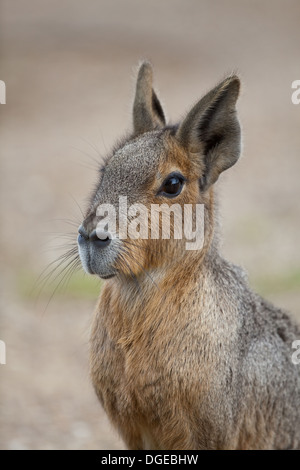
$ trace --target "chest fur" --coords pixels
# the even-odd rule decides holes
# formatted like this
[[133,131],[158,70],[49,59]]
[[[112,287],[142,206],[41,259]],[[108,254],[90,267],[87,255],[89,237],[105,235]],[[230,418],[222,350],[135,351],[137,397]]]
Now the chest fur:
[[93,383],[99,398],[109,415],[120,416],[127,419],[138,414],[141,420],[145,415],[149,419],[155,420],[167,413],[167,404],[182,400],[182,394],[193,394],[193,384],[199,383],[199,370],[195,370],[195,358],[203,355],[201,350],[204,345],[204,337],[195,337],[195,325],[191,314],[185,313],[191,311],[183,297],[181,297],[181,305],[172,305],[172,311],[168,312],[165,303],[157,298],[153,299],[133,308],[130,304],[114,302],[112,296],[108,291],[104,291],[94,318],[91,337],[91,372]]
[[[192,296],[187,291],[178,296],[180,303],[172,302],[172,298],[166,303],[164,298],[152,296],[142,304],[131,306],[129,301],[115,302],[111,292],[107,289],[103,292],[94,318],[91,337],[91,352],[90,359],[92,380],[97,394],[106,412],[123,436],[133,436],[133,448],[158,448],[157,437],[162,435],[162,428],[166,436],[172,436],[172,443],[177,442],[177,436],[184,436],[185,442],[180,441],[179,448],[188,448],[189,444],[195,446],[194,438],[199,435],[199,418],[208,423],[207,413],[211,416],[215,413],[222,416],[222,411],[211,406],[211,390],[219,390],[215,383],[216,377],[215,357],[222,358],[219,336],[233,338],[232,332],[223,332],[228,327],[223,320],[221,331],[212,333],[213,325],[217,324],[215,316],[217,313],[211,304],[207,305],[201,297],[191,304],[189,300]],[[227,365],[218,363],[225,375]],[[183,433],[184,423],[188,423]],[[169,443],[164,443],[166,449]]]

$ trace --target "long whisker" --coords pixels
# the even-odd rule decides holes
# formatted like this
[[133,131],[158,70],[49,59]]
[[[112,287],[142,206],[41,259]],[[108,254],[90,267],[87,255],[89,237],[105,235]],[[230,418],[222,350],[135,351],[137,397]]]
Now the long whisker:
[[58,290],[58,289],[62,289],[67,283],[72,275],[77,271],[80,266],[80,261],[78,258],[74,258],[65,266],[63,270],[60,274],[64,273],[63,274],[61,281],[56,285],[46,305],[44,312],[45,312],[49,305],[52,299]]
[[78,208],[81,214],[82,218],[84,218],[84,212],[80,206],[78,202],[72,194],[69,194],[72,199]]
[[90,166],[85,165],[81,164],[82,166],[95,170],[99,170],[99,165],[100,167],[101,162],[94,157],[88,153],[79,148],[75,147],[71,147],[74,149],[80,152],[91,160],[93,164]]
[[[67,261],[71,262],[76,259],[79,261],[78,251],[77,250],[77,245],[70,249],[65,253],[61,255],[56,259],[48,264],[48,265],[41,273],[38,277],[32,289],[33,293],[38,288],[37,300],[45,286],[49,281],[54,274],[57,273],[51,281],[51,284],[61,275],[68,266],[64,267],[62,271],[58,271]],[[53,265],[54,267],[50,269]]]
[[97,155],[101,156],[101,153],[95,144],[91,142],[85,138],[82,138],[82,140],[90,146],[97,154]]
[[[48,245],[47,250],[59,250],[64,249],[65,252],[61,254],[44,268],[35,281],[31,290],[31,295],[35,296],[35,301],[38,301],[46,285],[55,285],[46,307],[47,308],[52,299],[58,290],[64,288],[67,283],[75,271],[78,270],[81,264],[78,252],[78,248],[76,238],[76,232],[72,231],[73,232],[47,232],[46,235],[52,235],[52,241],[56,242]],[[80,224],[78,221],[78,216],[66,219],[56,219],[52,220],[52,223],[58,221],[77,229]],[[80,220],[84,216],[83,212],[79,204],[74,197],[70,195],[80,212]],[[56,243],[59,239],[62,243]]]
[[66,238],[74,240],[74,232],[68,232],[70,233],[64,232],[63,233],[57,232],[50,232],[46,231],[48,232],[41,232],[42,235],[45,235],[53,237],[52,239],[54,240],[60,238]]
[[57,219],[53,219],[53,222],[63,222],[76,228],[77,229],[80,224],[77,220],[58,218]]

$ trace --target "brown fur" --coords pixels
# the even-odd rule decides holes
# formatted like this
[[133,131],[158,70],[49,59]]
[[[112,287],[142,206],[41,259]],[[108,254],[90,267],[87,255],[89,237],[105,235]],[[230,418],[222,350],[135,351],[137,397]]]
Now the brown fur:
[[[185,240],[124,240],[91,258],[89,240],[82,256],[92,272],[106,278],[106,274],[114,276],[105,281],[93,319],[90,359],[92,380],[100,402],[130,449],[271,449],[300,448],[300,370],[291,361],[291,342],[300,337],[300,330],[285,313],[269,304],[250,290],[244,274],[240,269],[221,258],[217,248],[214,184],[221,172],[233,165],[239,156],[240,134],[235,108],[239,87],[238,77],[229,77],[197,103],[181,124],[172,128],[165,127],[164,116],[152,87],[152,68],[146,62],[140,67],[134,108],[134,134],[108,159],[83,227],[88,235],[95,227],[95,210],[100,201],[113,201],[116,194],[125,194],[150,208],[150,204],[167,203],[192,204],[201,203],[205,205],[205,241],[201,251],[185,251]],[[173,171],[180,171],[187,181],[177,199],[162,198],[156,194],[164,178]],[[133,159],[142,154],[139,164]]]

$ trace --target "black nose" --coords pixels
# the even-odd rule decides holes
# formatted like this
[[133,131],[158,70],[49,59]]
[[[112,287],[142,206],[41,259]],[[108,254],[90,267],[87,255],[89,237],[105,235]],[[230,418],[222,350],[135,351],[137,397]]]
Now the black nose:
[[78,243],[79,245],[83,245],[88,239],[88,234],[84,228],[83,226],[80,226],[78,230],[79,235],[78,236]]
[[89,238],[92,243],[99,248],[104,248],[110,244],[111,242],[111,240],[109,232],[102,231],[98,231],[98,235],[96,230],[95,230],[90,234]]

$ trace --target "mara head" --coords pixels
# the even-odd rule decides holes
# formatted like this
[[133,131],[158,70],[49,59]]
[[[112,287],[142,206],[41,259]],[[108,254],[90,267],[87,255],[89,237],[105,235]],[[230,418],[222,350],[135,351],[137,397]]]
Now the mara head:
[[167,125],[161,104],[152,86],[152,66],[144,61],[139,68],[133,110],[133,131],[106,159],[101,171],[98,184],[90,199],[89,209],[79,229],[78,244],[81,262],[86,271],[106,279],[113,277],[135,278],[150,270],[183,262],[188,252],[195,257],[203,256],[209,248],[213,235],[213,186],[222,172],[236,163],[240,153],[240,128],[236,113],[236,106],[240,85],[238,77],[229,76],[197,102],[178,125]]

